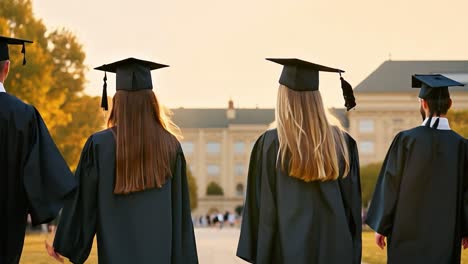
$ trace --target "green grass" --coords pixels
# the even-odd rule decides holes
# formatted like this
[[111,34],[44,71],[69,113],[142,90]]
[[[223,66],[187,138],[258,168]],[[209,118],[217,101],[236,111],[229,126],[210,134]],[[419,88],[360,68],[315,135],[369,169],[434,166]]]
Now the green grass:
[[[45,264],[58,263],[47,255],[44,244],[45,236],[43,235],[28,235],[26,238],[21,261],[20,264]],[[375,245],[374,238],[374,233],[370,232],[364,232],[362,237],[363,241],[363,262],[370,264],[380,264],[386,263],[386,250],[381,250]],[[96,249],[95,247],[96,243],[94,243],[94,247],[92,252],[86,263],[89,264],[97,264],[97,260]],[[468,250],[464,250],[462,256],[462,263],[468,264]],[[202,250],[199,247],[198,250]]]

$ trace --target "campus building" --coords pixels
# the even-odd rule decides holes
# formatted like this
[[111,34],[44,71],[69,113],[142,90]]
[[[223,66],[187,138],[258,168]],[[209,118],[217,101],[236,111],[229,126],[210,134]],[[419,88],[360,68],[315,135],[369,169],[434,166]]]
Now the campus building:
[[[348,113],[349,129],[350,134],[357,140],[360,156],[360,161],[363,165],[375,162],[381,162],[384,158],[394,136],[400,131],[420,125],[422,121],[419,111],[418,95],[419,89],[411,89],[411,74],[440,74],[468,85],[468,61],[386,61],[354,88],[357,104],[356,109]],[[453,102],[453,109],[468,109],[468,87],[466,86],[449,88]]]

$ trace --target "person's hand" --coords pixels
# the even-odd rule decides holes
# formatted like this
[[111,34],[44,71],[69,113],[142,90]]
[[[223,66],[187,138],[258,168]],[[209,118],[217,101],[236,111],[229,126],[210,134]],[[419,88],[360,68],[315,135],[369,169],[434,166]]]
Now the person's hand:
[[[46,239],[45,242],[45,247],[49,256],[53,257],[56,260],[61,263],[64,263],[64,260],[62,256],[56,252],[53,246],[53,243],[49,240],[51,239]],[[52,240],[53,242],[53,237]]]
[[463,237],[462,239],[462,243],[463,249],[467,249],[468,247],[468,237]]
[[375,241],[378,246],[382,249],[384,249],[386,245],[386,242],[385,241],[386,237],[380,234],[376,233],[375,234]]

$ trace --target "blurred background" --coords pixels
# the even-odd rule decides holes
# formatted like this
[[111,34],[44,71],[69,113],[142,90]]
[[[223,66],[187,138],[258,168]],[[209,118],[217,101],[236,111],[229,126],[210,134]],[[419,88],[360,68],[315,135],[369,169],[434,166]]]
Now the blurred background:
[[[338,75],[321,73],[320,91],[330,112],[357,141],[360,154],[364,217],[384,157],[394,135],[399,131],[421,124],[416,89],[411,89],[411,74],[439,73],[468,85],[468,37],[466,33],[468,2],[464,0],[448,0],[443,3],[433,0],[394,1],[370,0],[351,1],[341,0],[287,1],[247,0],[229,1],[79,0],[0,0],[0,35],[31,39],[35,43],[27,46],[27,66],[22,66],[21,47],[11,47],[12,70],[5,84],[8,92],[36,106],[43,116],[58,146],[72,169],[76,168],[82,146],[89,135],[104,128],[107,113],[99,109],[103,74],[92,69],[103,64],[130,57],[168,64],[172,67],[153,72],[154,90],[162,103],[172,110],[175,123],[181,127],[184,137],[182,144],[189,166],[192,213],[196,228],[200,263],[243,263],[234,257],[238,237],[250,152],[255,141],[262,132],[274,125],[277,87],[281,66],[265,61],[265,57],[294,57],[345,70],[345,78],[353,85],[358,107],[349,112],[345,112]],[[452,129],[468,137],[468,88],[451,89],[454,105],[449,117]],[[43,228],[31,228],[26,240],[22,263],[53,263],[43,248]],[[364,263],[385,263],[385,253],[374,245],[372,232],[363,232],[364,247],[363,258]],[[108,96],[115,93],[115,75],[108,74]],[[97,263],[94,250],[88,263]]]

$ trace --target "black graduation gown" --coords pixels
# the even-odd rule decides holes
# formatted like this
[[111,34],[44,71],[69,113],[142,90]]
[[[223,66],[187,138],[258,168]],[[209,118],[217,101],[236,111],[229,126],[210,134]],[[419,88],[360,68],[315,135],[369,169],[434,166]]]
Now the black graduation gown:
[[15,97],[6,93],[0,93],[0,263],[18,263],[20,258],[24,241],[24,237],[27,218],[27,213],[31,214],[33,224],[35,225],[49,222],[55,218],[62,207],[64,198],[76,185],[75,179],[53,141],[38,111],[32,106],[24,103]]
[[351,165],[349,176],[335,181],[321,182],[306,182],[289,176],[275,165],[279,146],[277,129],[266,131],[257,141],[252,151],[249,168],[246,199],[244,206],[241,232],[237,250],[237,256],[251,263],[292,263],[297,264],[308,263],[341,264],[351,263],[356,264],[360,263],[361,257],[361,203],[358,154],[355,141],[347,134]]
[[95,233],[97,237],[98,259],[100,264],[125,264],[132,263],[136,264],[159,263],[197,263],[196,245],[191,217],[185,159],[180,145],[174,162],[172,179],[159,189],[153,189],[127,195],[117,195],[113,194],[115,174],[115,140],[111,128],[90,136],[82,152],[80,161],[75,175],[79,182],[79,186],[73,198],[65,204],[58,227],[54,242],[54,246],[57,252],[68,258],[74,263],[83,263],[89,256]]
[[383,164],[374,193],[366,221],[369,226],[377,232],[388,237],[388,263],[423,263],[427,264],[460,263],[461,241],[462,236],[468,235],[468,155],[467,140],[450,130],[437,130],[422,126],[406,131],[400,132],[393,141]]

